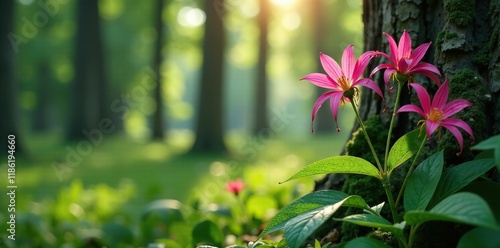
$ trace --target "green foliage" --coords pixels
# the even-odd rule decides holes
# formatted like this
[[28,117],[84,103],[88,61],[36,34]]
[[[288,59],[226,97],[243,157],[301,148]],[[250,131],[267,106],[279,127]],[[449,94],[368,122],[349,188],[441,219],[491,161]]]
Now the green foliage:
[[498,169],[500,170],[500,135],[495,135],[497,136],[490,137],[489,139],[485,140],[473,147],[473,149],[478,150],[491,150],[491,148],[494,152],[494,159]]
[[499,228],[491,211],[487,203],[477,195],[471,193],[463,192],[449,196],[428,211],[417,210],[409,211],[403,216],[408,225],[419,225],[428,221],[448,221],[485,227],[499,230]]
[[408,133],[397,140],[392,147],[389,152],[387,164],[389,169],[389,173],[403,163],[409,159],[417,153],[419,149],[420,145],[422,139],[425,139],[425,135],[420,135],[420,129],[417,129]]
[[352,215],[339,219],[334,220],[348,222],[354,224],[362,226],[374,228],[378,228],[382,230],[388,231],[399,237],[403,237],[403,230],[405,226],[404,223],[400,224],[392,224],[387,220],[379,215],[369,214],[355,214],[357,215]]
[[404,194],[404,205],[405,211],[418,210],[425,210],[435,191],[441,176],[444,162],[442,152],[438,152],[425,160],[418,166],[410,176]]
[[429,206],[432,206],[436,204],[440,201],[458,191],[479,177],[483,175],[495,165],[491,159],[480,159],[463,163],[447,170],[443,173],[431,201]]
[[360,237],[349,242],[343,247],[348,248],[356,248],[360,247],[373,248],[387,248],[391,247],[377,240],[366,237]]
[[196,224],[193,228],[192,232],[193,242],[193,246],[196,246],[200,244],[211,245],[220,247],[222,246],[224,237],[222,232],[218,226],[213,222],[209,220],[205,220]]
[[466,233],[460,240],[458,244],[457,248],[479,247],[486,248],[491,248],[500,247],[500,231],[482,227],[478,227]]
[[471,23],[474,18],[476,14],[476,0],[447,0],[443,2],[445,7],[449,21],[459,26],[465,26]]
[[350,174],[354,174],[365,175],[380,179],[379,172],[374,165],[367,161],[361,158],[350,156],[336,156],[333,157],[317,161],[307,166],[286,180],[284,182],[303,177],[314,175],[332,173]]

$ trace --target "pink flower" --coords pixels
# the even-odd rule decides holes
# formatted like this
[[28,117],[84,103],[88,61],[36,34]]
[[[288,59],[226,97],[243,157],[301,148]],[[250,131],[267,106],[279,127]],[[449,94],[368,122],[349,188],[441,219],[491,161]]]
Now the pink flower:
[[370,76],[382,69],[386,69],[384,75],[384,80],[387,86],[388,84],[389,78],[395,78],[399,74],[409,79],[411,83],[416,81],[411,75],[417,74],[421,74],[431,79],[440,87],[440,80],[436,75],[441,76],[440,72],[434,65],[424,62],[420,62],[431,44],[431,42],[422,44],[412,52],[412,44],[411,39],[407,31],[405,29],[397,46],[395,41],[389,34],[385,33],[384,34],[388,40],[391,56],[384,53],[380,53],[388,59],[390,63],[378,65],[372,72]]
[[463,109],[473,105],[466,100],[461,99],[453,100],[447,103],[449,91],[449,87],[447,79],[438,89],[431,103],[429,95],[425,88],[418,84],[414,83],[410,84],[417,93],[422,108],[417,107],[416,105],[410,104],[402,106],[396,113],[405,112],[414,112],[419,114],[426,119],[419,122],[425,123],[428,138],[430,138],[431,134],[437,129],[442,126],[449,130],[454,135],[458,142],[460,147],[460,151],[457,155],[461,154],[463,147],[463,138],[457,127],[459,127],[465,131],[474,139],[473,133],[469,125],[462,120],[450,117]]
[[[327,99],[330,99],[330,107],[336,123],[337,123],[338,107],[340,105],[344,106],[345,102],[350,102],[351,99],[358,96],[358,91],[356,86],[363,86],[372,89],[379,95],[383,97],[381,90],[373,80],[365,78],[360,79],[371,58],[379,54],[378,52],[370,51],[361,55],[357,61],[354,55],[353,45],[349,45],[344,51],[342,57],[342,69],[336,61],[327,55],[320,53],[320,61],[327,74],[317,73],[312,73],[305,76],[300,80],[307,80],[317,86],[331,90],[321,95],[314,104],[312,114],[312,122],[314,120],[318,110]],[[338,124],[336,129],[339,131]]]
[[226,190],[229,192],[235,194],[233,195],[238,195],[242,190],[245,186],[242,180],[240,179],[238,179],[234,181],[229,181],[226,186]]

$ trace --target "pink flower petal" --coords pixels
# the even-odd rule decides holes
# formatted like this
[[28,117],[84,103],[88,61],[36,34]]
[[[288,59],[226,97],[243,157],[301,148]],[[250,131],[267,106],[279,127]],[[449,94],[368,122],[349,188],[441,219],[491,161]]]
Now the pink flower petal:
[[431,105],[430,104],[430,97],[428,93],[424,87],[420,85],[415,83],[414,83],[409,84],[413,87],[416,92],[423,110],[425,112],[423,113],[429,114],[430,112]]
[[380,52],[368,51],[364,53],[358,58],[358,59],[355,65],[354,72],[353,70],[352,78],[354,81],[358,79],[363,73],[371,59],[378,54]]
[[332,94],[330,100],[330,106],[332,114],[336,123],[337,128],[338,130],[337,116],[338,118],[338,110],[341,100],[343,97],[343,92],[335,92],[335,94]]
[[386,69],[393,68],[393,66],[389,64],[381,64],[377,66],[371,71],[373,72],[371,72],[369,77],[371,78],[375,73],[382,69]]
[[472,104],[466,100],[461,99],[458,99],[448,102],[442,109],[444,113],[443,118],[445,119],[451,116],[452,116],[460,111],[465,108],[468,107],[472,106]]
[[343,75],[348,78],[352,78],[355,65],[356,65],[356,59],[354,55],[354,50],[353,45],[349,45],[344,51],[342,57],[342,67]]
[[439,86],[441,86],[441,84],[440,79],[435,75],[441,76],[441,75],[438,69],[433,65],[428,63],[423,62],[416,65],[412,68],[411,67],[409,73],[412,74],[421,74],[427,77],[428,77],[432,80]]
[[407,31],[405,29],[400,39],[398,46],[398,55],[400,59],[403,58],[410,58],[411,54],[412,45],[411,38]]
[[398,48],[394,39],[393,38],[393,37],[386,33],[384,33],[387,39],[388,40],[391,57],[388,59],[390,60],[392,64],[396,65],[400,57],[398,53]]
[[440,126],[439,123],[436,123],[428,119],[427,119],[426,123],[426,127],[428,138],[430,138],[432,134],[433,133],[434,133],[436,129]]
[[311,73],[300,79],[309,81],[313,84],[320,87],[330,89],[335,89],[338,84],[334,83],[334,81],[327,75],[320,73]]
[[463,139],[462,135],[458,129],[452,125],[444,125],[442,126],[446,128],[454,135],[458,142],[459,143],[460,151],[457,155],[458,156],[462,153],[463,147]]
[[399,108],[396,112],[396,114],[398,114],[402,112],[414,112],[419,114],[423,117],[426,118],[426,116],[422,109],[419,107],[413,104],[408,104]]
[[386,71],[384,73],[384,81],[387,87],[389,85],[389,81],[392,74],[397,72],[397,69],[393,68],[388,68],[390,69],[386,69]]
[[404,74],[406,74],[405,75],[409,73],[409,66],[411,62],[406,59],[401,58],[398,62],[397,68],[399,73]]
[[425,43],[419,46],[415,49],[411,55],[411,57],[413,60],[413,61],[410,67],[414,67],[416,65],[421,61],[425,54],[431,44],[431,42],[427,43]]
[[335,93],[337,93],[334,91],[330,91],[323,94],[318,98],[313,106],[312,115],[312,122],[313,122],[318,111],[322,104],[330,97]]
[[354,87],[359,85],[360,86],[366,87],[373,90],[374,91],[381,97],[384,98],[383,94],[380,88],[373,80],[365,78],[364,78],[357,81],[353,84],[353,88]]
[[340,67],[336,61],[326,54],[320,53],[320,59],[322,66],[327,74],[333,79],[336,80],[342,76],[342,71]]
[[432,108],[436,108],[440,110],[442,110],[444,107],[448,99],[449,90],[449,86],[446,80],[444,83],[444,84],[441,85],[437,91],[432,101]]
[[468,124],[462,120],[453,118],[450,118],[442,120],[441,124],[445,127],[451,125],[458,127],[459,127],[468,133],[472,138],[474,140],[475,138],[472,130]]

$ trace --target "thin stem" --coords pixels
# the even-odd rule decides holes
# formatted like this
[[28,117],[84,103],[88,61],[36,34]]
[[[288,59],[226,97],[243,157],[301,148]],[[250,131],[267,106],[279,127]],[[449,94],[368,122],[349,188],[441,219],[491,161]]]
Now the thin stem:
[[426,138],[425,134],[424,133],[423,138],[421,144],[416,154],[408,172],[405,177],[403,184],[398,194],[395,205],[397,207],[402,196],[408,180],[414,169],[416,164],[416,162],[419,156],[421,151],[424,146]]
[[402,85],[398,82],[398,88],[394,106],[390,123],[387,139],[385,152],[384,163],[384,171],[386,171],[388,170],[387,165],[388,156],[390,145],[391,137],[394,125],[395,118],[397,109],[399,104],[400,97],[402,89]]
[[386,174],[383,175],[382,183],[386,193],[391,211],[393,218],[394,223],[399,223],[399,216],[396,210],[396,205],[394,204],[394,200],[391,188],[389,179]]
[[369,146],[372,153],[376,162],[379,171],[382,171],[382,166],[375,151],[370,139],[366,131],[366,127],[365,127],[363,122],[356,107],[354,103],[354,99],[350,99],[352,100],[350,101],[353,108],[358,121],[360,124],[361,128]]
[[415,225],[417,226],[411,226],[410,233],[409,237],[408,246],[410,248],[413,246],[413,242],[415,242],[413,240],[416,233],[417,228],[418,230],[419,225]]

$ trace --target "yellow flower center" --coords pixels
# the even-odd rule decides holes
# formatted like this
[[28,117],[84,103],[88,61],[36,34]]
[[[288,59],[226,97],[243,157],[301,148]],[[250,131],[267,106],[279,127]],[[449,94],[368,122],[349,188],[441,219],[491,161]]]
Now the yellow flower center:
[[338,80],[338,82],[340,86],[340,88],[344,91],[346,91],[350,89],[352,84],[351,80],[346,78],[345,76],[341,76]]
[[433,108],[428,116],[428,119],[432,121],[437,123],[441,121],[444,114],[444,112],[443,111],[438,109],[439,108]]

